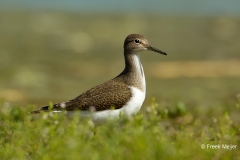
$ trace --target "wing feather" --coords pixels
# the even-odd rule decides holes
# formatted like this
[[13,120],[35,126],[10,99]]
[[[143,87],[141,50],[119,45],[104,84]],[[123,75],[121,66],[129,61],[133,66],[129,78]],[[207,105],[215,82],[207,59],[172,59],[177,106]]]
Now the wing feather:
[[[114,79],[111,80],[106,82],[95,87],[94,87],[75,98],[66,102],[58,103],[54,104],[52,110],[58,111],[65,110],[69,111],[80,110],[84,111],[89,110],[92,106],[97,111],[112,109],[113,106],[116,110],[124,106],[129,100],[131,96],[131,92],[130,89],[127,84],[119,82]],[[41,108],[41,109],[37,111],[33,111],[32,113],[39,113],[40,110],[45,111],[49,110],[49,106],[46,106]]]

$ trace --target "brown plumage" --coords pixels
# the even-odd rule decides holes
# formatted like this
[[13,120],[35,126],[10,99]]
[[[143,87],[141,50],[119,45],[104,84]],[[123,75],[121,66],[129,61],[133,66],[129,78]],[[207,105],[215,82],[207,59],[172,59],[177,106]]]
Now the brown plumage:
[[[148,42],[142,35],[136,34],[131,34],[125,39],[124,44],[125,69],[118,76],[113,79],[101,84],[94,87],[75,98],[71,100],[65,102],[59,103],[54,104],[52,110],[58,111],[65,110],[69,111],[80,110],[85,111],[89,110],[93,107],[95,111],[109,110],[113,108],[118,109],[122,108],[130,99],[132,95],[131,91],[129,87],[131,86],[137,88],[145,93],[145,80],[143,71],[142,66],[139,59],[137,62],[133,59],[136,57],[135,52],[145,50],[149,50],[160,53],[166,55],[166,53],[159,50],[155,48],[150,46]],[[48,111],[50,106],[46,106],[39,109],[30,113],[38,113],[41,111]]]
[[[97,111],[105,110],[113,108],[118,109],[122,107],[123,105],[127,103],[131,96],[130,89],[129,89],[127,84],[119,82],[117,77],[116,79],[111,80],[92,88],[89,90],[83,93],[79,96],[69,101],[60,103],[54,104],[52,109],[60,111],[61,110],[73,111],[74,110],[88,110],[91,108],[90,107],[94,106],[94,109]],[[33,111],[33,113],[39,113],[39,111],[45,111],[49,109],[49,106],[47,106],[37,111]]]

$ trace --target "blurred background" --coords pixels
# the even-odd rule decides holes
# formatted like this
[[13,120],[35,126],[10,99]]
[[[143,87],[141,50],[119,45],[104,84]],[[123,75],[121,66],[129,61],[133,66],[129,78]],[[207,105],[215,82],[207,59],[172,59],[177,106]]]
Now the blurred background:
[[92,87],[118,75],[124,69],[123,48],[123,41],[128,34],[137,33],[144,35],[152,45],[168,53],[168,57],[150,52],[143,52],[140,57],[144,68],[147,84],[147,92],[144,106],[148,105],[154,96],[158,104],[169,104],[177,102],[184,102],[187,107],[213,107],[217,104],[233,104],[237,102],[236,96],[240,91],[240,1],[236,0],[223,1],[215,0],[208,1],[204,0],[193,1],[185,0],[166,0],[158,1],[154,0],[148,1],[140,0],[126,1],[128,0],[116,1],[105,0],[101,1],[73,0],[66,1],[60,0],[44,0],[40,1],[32,0],[16,0],[6,1],[0,0],[0,96],[10,103],[24,105],[32,104],[38,107],[46,104],[64,101],[72,98]]

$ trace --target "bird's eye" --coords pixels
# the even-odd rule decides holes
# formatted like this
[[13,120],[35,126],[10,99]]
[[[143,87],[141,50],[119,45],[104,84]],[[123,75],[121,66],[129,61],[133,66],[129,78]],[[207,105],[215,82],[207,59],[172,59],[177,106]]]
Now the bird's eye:
[[140,44],[140,43],[139,39],[135,39],[134,41],[136,44]]

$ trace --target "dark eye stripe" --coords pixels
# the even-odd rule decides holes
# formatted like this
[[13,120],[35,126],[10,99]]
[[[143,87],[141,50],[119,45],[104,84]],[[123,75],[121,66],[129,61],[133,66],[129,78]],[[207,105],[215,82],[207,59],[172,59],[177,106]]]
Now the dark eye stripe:
[[[125,41],[124,45],[126,46],[128,43],[133,42],[137,44],[141,44],[141,41],[138,39],[132,40],[134,39],[126,41]],[[138,43],[134,41],[138,40]]]

